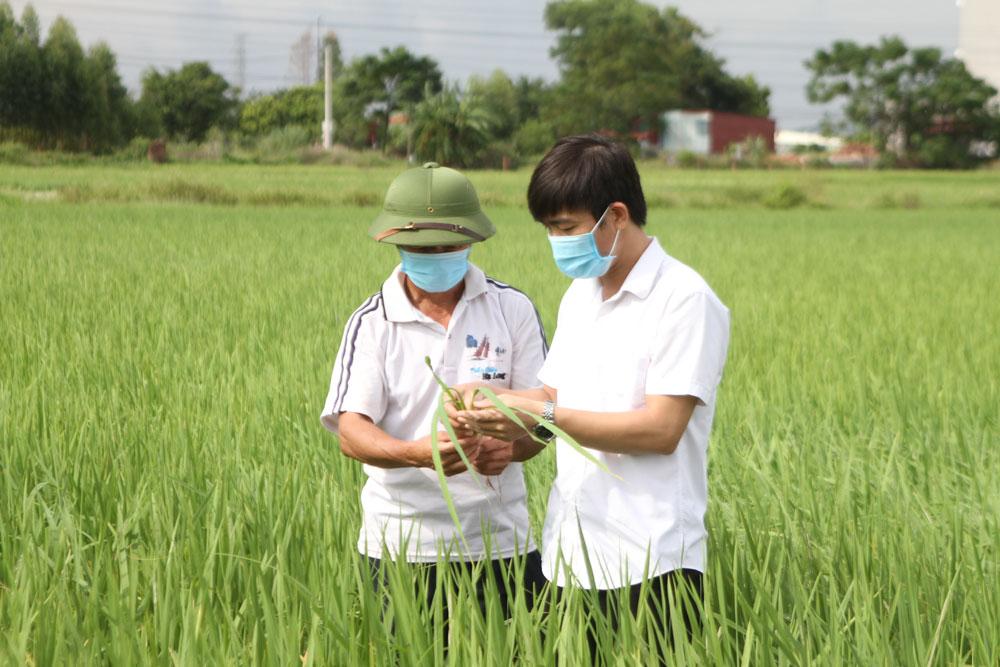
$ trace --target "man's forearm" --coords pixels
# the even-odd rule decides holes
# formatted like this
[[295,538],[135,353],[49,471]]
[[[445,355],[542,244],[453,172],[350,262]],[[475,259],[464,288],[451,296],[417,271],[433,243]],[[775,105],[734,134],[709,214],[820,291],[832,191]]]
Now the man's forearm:
[[412,467],[416,464],[410,460],[410,442],[392,437],[363,416],[351,413],[344,413],[340,419],[339,437],[342,453],[366,464],[382,468],[391,468]]
[[672,429],[661,420],[647,413],[644,408],[629,412],[605,413],[584,411],[556,407],[555,423],[576,440],[590,448],[612,453],[631,454],[673,454],[684,428]]
[[545,444],[536,442],[532,437],[526,435],[513,442],[513,450],[512,461],[519,462],[523,462],[535,456],[545,448]]
[[[697,400],[690,396],[647,396],[647,406],[627,412],[594,412],[555,406],[555,424],[579,442],[591,448],[612,453],[635,454],[673,454],[687,426]],[[538,414],[542,409],[542,403],[536,400],[520,400],[516,401],[524,409]],[[526,426],[531,427],[534,420],[526,420]]]

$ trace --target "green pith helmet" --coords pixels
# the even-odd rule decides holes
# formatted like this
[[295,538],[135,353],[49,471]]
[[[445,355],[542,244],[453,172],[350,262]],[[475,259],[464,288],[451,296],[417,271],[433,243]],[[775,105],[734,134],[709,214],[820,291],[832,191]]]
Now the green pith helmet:
[[382,212],[369,227],[369,235],[376,240],[397,245],[423,246],[454,245],[482,241],[495,234],[495,228],[489,218],[482,212],[477,194],[469,179],[455,170],[429,162],[420,167],[409,169],[401,174],[391,183],[385,195]]

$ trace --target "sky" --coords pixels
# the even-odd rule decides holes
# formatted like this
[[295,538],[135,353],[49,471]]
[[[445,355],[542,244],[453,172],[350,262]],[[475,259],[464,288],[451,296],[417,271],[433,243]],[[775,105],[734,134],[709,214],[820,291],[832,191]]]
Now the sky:
[[[472,74],[486,75],[498,67],[514,77],[522,74],[556,80],[559,70],[548,54],[556,36],[544,29],[543,12],[546,0],[370,0],[338,1],[288,0],[280,3],[263,0],[175,0],[168,2],[108,0],[36,0],[33,4],[41,19],[43,32],[60,13],[72,21],[85,48],[103,39],[116,52],[124,82],[137,92],[142,71],[148,67],[173,68],[189,60],[206,60],[233,83],[239,83],[238,43],[245,44],[245,88],[249,91],[267,91],[299,83],[290,64],[291,46],[307,31],[335,31],[346,60],[399,44],[436,60],[448,80],[463,82]],[[871,42],[886,34],[900,34],[910,45],[937,46],[950,56],[958,44],[959,12],[954,0],[658,0],[651,4],[675,6],[710,32],[707,45],[727,62],[727,69],[734,74],[752,74],[771,89],[771,109],[780,129],[814,129],[829,110],[808,104],[804,91],[808,76],[802,62],[837,38]],[[28,2],[13,0],[11,4],[18,15]]]

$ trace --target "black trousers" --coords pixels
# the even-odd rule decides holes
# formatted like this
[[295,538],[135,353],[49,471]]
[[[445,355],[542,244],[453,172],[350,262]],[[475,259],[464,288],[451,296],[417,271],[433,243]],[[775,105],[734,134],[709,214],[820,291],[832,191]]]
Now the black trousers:
[[[425,601],[429,608],[444,577],[441,568],[448,568],[452,570],[451,574],[461,576],[465,575],[474,577],[477,599],[481,612],[485,614],[487,603],[487,582],[489,577],[496,583],[496,592],[505,617],[510,619],[511,611],[508,590],[513,594],[519,587],[523,589],[528,608],[532,608],[536,596],[540,595],[543,587],[547,582],[542,573],[540,553],[536,550],[523,556],[522,573],[514,565],[514,558],[494,559],[487,563],[467,562],[450,562],[446,564],[428,563],[410,563],[411,567],[416,568],[419,572],[420,577],[426,581]],[[386,575],[380,559],[366,557],[376,591],[387,587]],[[448,617],[447,596],[441,596],[445,622]]]
[[[663,637],[665,646],[671,645],[674,634],[674,623],[683,623],[685,635],[690,639],[700,623],[700,607],[704,598],[702,573],[691,568],[672,571],[645,581],[646,595],[644,601],[642,594],[643,584],[636,584],[629,587],[627,593],[621,589],[585,591],[596,598],[595,612],[600,614],[600,618],[591,617],[588,623],[587,634],[592,664],[609,664],[614,662],[614,656],[604,656],[599,653],[596,637],[599,625],[617,631],[622,612],[623,598],[627,598],[628,610],[634,617],[643,603],[647,607],[658,634]],[[675,600],[682,618],[672,618],[670,601],[672,596]],[[665,656],[660,656],[660,664],[665,664]],[[559,595],[563,594],[561,589],[557,589]]]

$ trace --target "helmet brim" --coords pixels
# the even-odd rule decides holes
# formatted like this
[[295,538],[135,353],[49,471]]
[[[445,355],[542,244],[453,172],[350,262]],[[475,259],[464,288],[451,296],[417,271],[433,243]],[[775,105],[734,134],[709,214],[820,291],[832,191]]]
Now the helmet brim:
[[[484,240],[495,234],[495,227],[489,218],[481,211],[470,215],[428,218],[417,218],[384,211],[373,222],[369,229],[369,235],[374,238],[390,229],[398,229],[397,232],[383,238],[379,242],[395,245],[418,246],[461,245]],[[484,238],[478,239],[457,231],[438,229],[404,229],[411,223],[437,222],[467,228]]]

